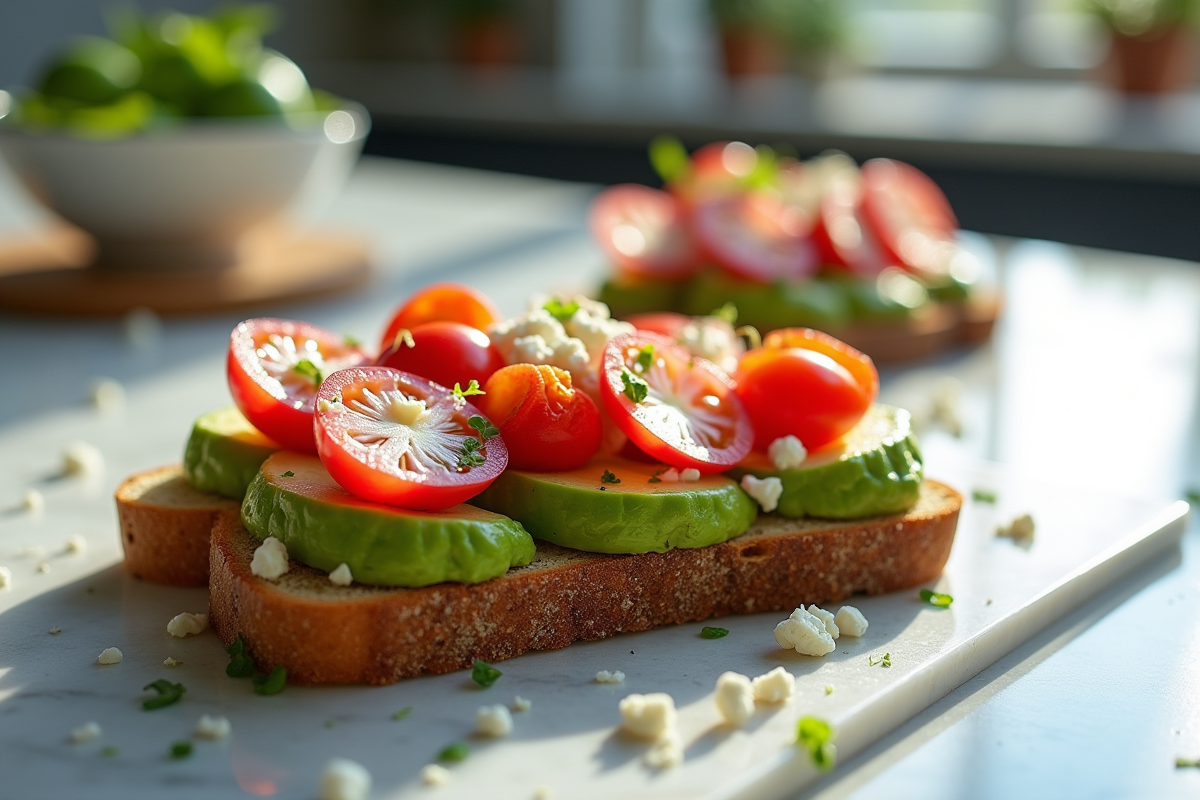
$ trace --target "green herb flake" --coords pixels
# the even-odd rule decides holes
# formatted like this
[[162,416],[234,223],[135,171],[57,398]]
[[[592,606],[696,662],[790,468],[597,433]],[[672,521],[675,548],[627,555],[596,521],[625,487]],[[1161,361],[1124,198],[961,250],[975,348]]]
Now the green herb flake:
[[175,759],[184,759],[190,757],[193,752],[193,744],[188,741],[178,741],[170,745],[169,754],[170,758]]
[[499,435],[500,431],[488,420],[482,416],[477,415],[469,418],[468,423],[471,427],[478,431],[484,440]]
[[648,480],[648,483],[653,484],[662,482],[661,475],[668,471],[667,468],[662,468],[654,472]]
[[252,682],[255,693],[262,695],[274,695],[279,693],[285,688],[287,680],[287,670],[285,666],[280,665],[275,667],[269,675],[258,675],[254,676]]
[[885,654],[881,657],[876,657],[868,656],[868,662],[869,666],[880,666],[884,668],[890,668],[892,665],[890,654],[890,652]]
[[691,171],[691,160],[686,148],[680,140],[674,136],[662,135],[652,140],[649,146],[649,159],[653,168],[664,182],[669,183],[679,181],[687,177]]
[[463,442],[461,453],[459,457],[458,466],[463,469],[481,466],[486,462],[486,457],[479,452],[481,445],[479,441],[473,437],[466,437]]
[[323,376],[321,370],[311,361],[307,359],[303,359],[293,366],[292,371],[297,374],[307,378],[312,381],[314,385],[319,386],[323,380]]
[[834,729],[828,722],[812,716],[806,716],[801,718],[797,724],[796,744],[806,749],[809,753],[816,768],[821,771],[827,771],[833,768],[836,758],[836,748],[833,744]]
[[343,334],[343,342],[347,347],[358,348],[362,346],[362,341],[352,333],[347,332]]
[[437,760],[447,762],[462,762],[470,755],[470,749],[468,744],[460,741],[452,743],[439,752]]
[[143,691],[154,690],[157,696],[144,700],[142,704],[144,710],[154,710],[174,704],[181,699],[186,689],[182,684],[170,682],[164,679],[158,679],[143,687]]
[[647,344],[640,349],[635,362],[637,366],[643,373],[651,368],[654,362],[654,344]]
[[478,396],[487,394],[481,389],[477,380],[471,378],[466,389],[461,388],[460,384],[456,382],[452,390],[452,394],[457,398],[464,398],[470,396]]
[[400,721],[406,719],[412,712],[412,707],[405,707],[398,710],[392,714],[390,718],[394,721]]
[[826,685],[824,688],[824,692],[826,696],[832,695],[834,688],[832,685]]
[[706,626],[701,629],[700,637],[706,639],[716,639],[725,637],[729,634],[729,630],[724,628],[718,627]]
[[281,477],[288,478],[294,477],[295,473],[293,471],[289,470],[281,474]]
[[1194,505],[1200,505],[1200,489],[1196,488],[1189,488],[1184,495],[1184,499],[1188,502]]
[[577,301],[573,301],[564,302],[557,298],[552,298],[543,304],[543,309],[560,322],[564,323],[571,319],[579,309],[580,305]]
[[731,301],[724,303],[720,308],[713,310],[709,316],[715,317],[725,321],[732,326],[736,323],[738,316],[738,310],[736,305]]
[[621,483],[621,479],[616,476],[611,470],[604,470],[600,478],[600,482],[603,484],[609,484],[613,485]]
[[635,375],[627,369],[621,372],[621,377],[624,388],[623,392],[629,399],[635,403],[640,403],[644,401],[648,395],[649,387],[645,381]]
[[502,673],[491,665],[481,660],[476,659],[473,664],[471,677],[476,683],[485,688],[490,687],[501,677]]
[[337,723],[335,720],[327,720],[324,724],[324,728],[331,729],[336,727]]
[[1193,759],[1189,759],[1185,757],[1177,757],[1175,761],[1175,766],[1177,769],[1188,768],[1200,768],[1200,758]]
[[972,500],[976,502],[994,504],[997,502],[997,495],[994,491],[980,488],[977,488],[972,491]]
[[119,756],[120,752],[119,748],[115,746],[109,745],[104,747],[100,751],[100,756],[107,758],[114,758]]
[[927,589],[920,590],[920,599],[932,606],[943,608],[949,608],[953,601],[953,597],[948,594],[940,593]]
[[238,678],[251,677],[255,671],[254,664],[247,652],[245,639],[242,634],[238,633],[234,641],[225,648],[230,657],[230,662],[226,668],[226,673],[229,677]]

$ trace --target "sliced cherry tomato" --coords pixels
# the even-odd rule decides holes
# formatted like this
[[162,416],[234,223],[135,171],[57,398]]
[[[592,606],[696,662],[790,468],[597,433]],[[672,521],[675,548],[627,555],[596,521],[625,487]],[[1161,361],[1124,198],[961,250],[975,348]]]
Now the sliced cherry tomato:
[[614,337],[605,348],[601,380],[601,395],[605,409],[618,427],[644,452],[662,462],[681,469],[694,468],[705,474],[717,473],[735,466],[749,451],[754,440],[750,422],[735,393],[732,380],[721,369],[705,359],[696,358],[664,336],[641,332]]
[[813,237],[823,261],[835,266],[843,266],[859,277],[873,279],[891,264],[891,259],[879,245],[856,196],[831,190],[822,198],[819,222],[814,230]]
[[746,181],[754,170],[758,159],[758,153],[749,145],[742,142],[718,141],[701,147],[691,155],[690,168],[682,178],[671,183],[668,189],[688,208],[698,203],[739,193],[743,190]]
[[487,488],[507,466],[508,454],[502,437],[475,406],[432,381],[388,367],[358,367],[330,374],[318,394],[314,426],[318,455],[330,475],[346,490],[365,499],[414,510],[436,511],[464,502]]
[[456,322],[482,331],[501,319],[499,312],[487,296],[472,288],[458,283],[433,284],[421,290],[408,299],[392,316],[381,341],[380,350],[385,350],[392,345],[398,332],[402,329],[410,330],[427,323],[441,321]]
[[797,207],[784,203],[776,196],[761,192],[753,192],[702,203],[694,209],[693,228],[698,243],[709,258],[737,277],[761,283],[768,283],[784,279],[800,279],[812,275],[818,267],[817,252],[809,238],[811,219]]
[[755,449],[765,451],[775,439],[794,434],[810,452],[837,440],[854,427],[863,416],[878,393],[878,375],[870,358],[827,334],[803,328],[777,330],[767,335],[762,347],[745,353],[736,374],[737,392],[753,424]]
[[495,371],[505,366],[505,360],[486,334],[476,328],[453,322],[432,322],[412,328],[408,337],[400,336],[381,355],[376,364],[412,373],[451,388],[457,383],[465,390],[471,380],[475,380],[482,386]]
[[674,340],[686,325],[691,321],[691,317],[673,312],[651,312],[627,316],[624,320],[632,324],[639,331],[655,333]]
[[570,373],[548,365],[516,364],[497,371],[486,381],[486,394],[479,398],[478,405],[502,432],[509,452],[509,463],[512,468],[539,471],[563,471],[583,466],[599,450],[602,434],[601,417],[595,403],[583,392],[573,388]]
[[227,359],[228,384],[235,403],[249,421],[260,431],[286,448],[303,452],[315,452],[316,448],[313,438],[313,411],[318,388],[323,378],[333,371],[360,364],[367,360],[365,352],[346,344],[342,337],[307,323],[273,318],[257,318],[242,322],[232,331]]
[[590,210],[589,219],[593,235],[598,245],[613,261],[619,270],[630,276],[664,279],[682,279],[694,273],[700,265],[681,209],[675,198],[666,192],[635,184],[626,184],[607,188],[594,200]]
[[924,173],[908,164],[888,159],[875,159],[865,163],[861,169],[863,188],[862,211],[876,235],[880,246],[893,263],[918,271],[932,272],[944,270],[945,260],[956,251],[953,244],[958,223],[950,204],[937,184]]

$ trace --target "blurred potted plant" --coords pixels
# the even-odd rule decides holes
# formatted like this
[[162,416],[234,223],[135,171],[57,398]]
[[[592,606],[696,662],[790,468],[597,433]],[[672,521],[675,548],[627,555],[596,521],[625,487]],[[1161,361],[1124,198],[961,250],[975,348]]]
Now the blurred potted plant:
[[709,0],[710,11],[720,33],[726,72],[733,77],[782,71],[792,64],[811,77],[822,77],[831,56],[841,47],[845,29],[844,0]]
[[515,64],[519,59],[519,33],[514,0],[451,0],[445,6],[454,34],[454,54],[461,63],[479,67],[501,66]]
[[1195,58],[1195,35],[1193,25],[1200,7],[1200,0],[1086,0],[1089,10],[1102,21],[1111,33],[1109,53],[1104,65],[1106,75],[1116,88],[1123,92],[1156,94],[1175,90],[1190,82],[1193,77]]

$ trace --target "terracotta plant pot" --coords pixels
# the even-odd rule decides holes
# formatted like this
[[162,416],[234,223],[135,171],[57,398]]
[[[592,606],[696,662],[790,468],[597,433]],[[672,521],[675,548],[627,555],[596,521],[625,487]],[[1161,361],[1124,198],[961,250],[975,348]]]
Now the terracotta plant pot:
[[721,42],[726,72],[731,78],[784,72],[787,65],[787,53],[776,37],[765,31],[754,29],[723,29],[721,33]]
[[478,67],[510,66],[519,62],[519,34],[516,26],[511,20],[504,18],[475,20],[461,23],[456,30],[456,56],[460,63]]
[[1103,65],[1105,75],[1115,88],[1125,93],[1146,94],[1159,94],[1179,89],[1194,80],[1195,39],[1189,28],[1178,25],[1135,36],[1126,36],[1114,33],[1108,55]]

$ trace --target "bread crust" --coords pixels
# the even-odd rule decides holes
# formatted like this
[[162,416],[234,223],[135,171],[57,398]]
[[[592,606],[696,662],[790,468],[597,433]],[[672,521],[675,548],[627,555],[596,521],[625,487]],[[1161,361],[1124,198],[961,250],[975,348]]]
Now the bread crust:
[[419,589],[334,586],[323,573],[297,563],[276,583],[253,576],[249,564],[258,543],[233,515],[218,515],[211,537],[209,621],[225,644],[242,633],[260,669],[286,665],[290,680],[305,684],[389,683],[423,674],[439,674],[469,667],[476,657],[493,663],[534,650],[558,649],[575,642],[731,614],[792,610],[801,603],[833,603],[859,592],[878,594],[912,587],[937,578],[948,558],[963,498],[944,484],[926,480],[919,502],[909,513],[848,522],[793,520],[763,515],[748,532],[729,542],[702,548],[630,556],[582,553],[540,542],[535,562],[480,585],[441,584]]

